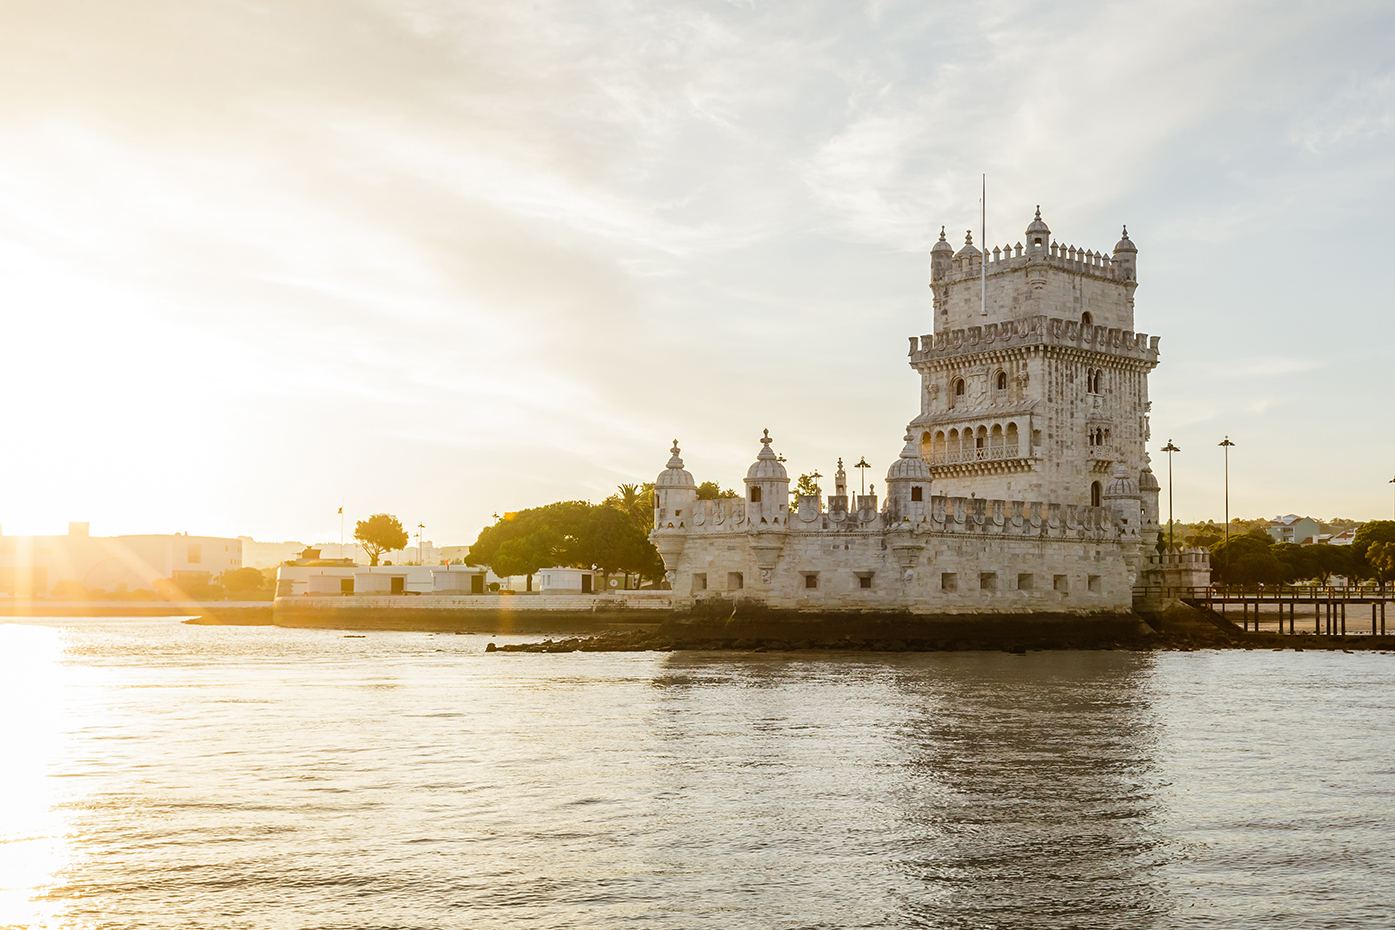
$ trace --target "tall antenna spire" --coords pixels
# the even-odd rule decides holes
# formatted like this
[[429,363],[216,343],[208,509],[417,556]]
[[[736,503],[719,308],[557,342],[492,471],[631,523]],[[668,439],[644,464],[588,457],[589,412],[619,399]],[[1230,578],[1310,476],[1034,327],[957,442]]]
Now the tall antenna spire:
[[981,316],[987,316],[986,305],[986,269],[987,257],[986,220],[986,172],[982,177],[981,208],[981,242],[983,246],[983,251],[981,257]]

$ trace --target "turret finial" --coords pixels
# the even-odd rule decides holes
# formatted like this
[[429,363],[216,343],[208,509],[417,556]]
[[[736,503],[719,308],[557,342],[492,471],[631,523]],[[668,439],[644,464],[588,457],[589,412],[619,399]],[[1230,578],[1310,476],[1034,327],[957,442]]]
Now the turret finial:
[[966,230],[966,245],[972,245],[972,230]]
[[1040,220],[1041,218],[1040,206],[1039,204],[1036,206],[1035,219]]
[[1126,223],[1123,227],[1122,238],[1128,238],[1127,228]]
[[770,437],[768,428],[763,431],[764,434],[761,440],[762,443],[768,446],[773,440]]
[[678,444],[678,441],[675,437],[671,450],[671,454],[677,455],[681,452]]
[[945,228],[942,224],[941,232],[939,238],[941,242],[946,240]]

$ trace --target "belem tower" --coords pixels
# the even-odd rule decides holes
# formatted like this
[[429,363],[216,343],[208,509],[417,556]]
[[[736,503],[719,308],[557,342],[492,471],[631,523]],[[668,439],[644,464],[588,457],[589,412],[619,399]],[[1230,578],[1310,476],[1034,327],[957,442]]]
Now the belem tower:
[[849,496],[843,462],[838,464],[833,495],[802,495],[791,509],[789,476],[767,433],[745,479],[744,498],[697,500],[694,478],[683,466],[676,440],[666,469],[656,478],[653,541],[663,559],[676,608],[714,597],[798,610],[907,611],[920,614],[1118,612],[1132,608],[1136,586],[1178,579],[1205,584],[1210,571],[1203,552],[1157,555],[1159,484],[1150,467],[1148,373],[1157,365],[1159,337],[1135,331],[1134,314],[1138,252],[1126,229],[1110,255],[1058,244],[1038,210],[1020,243],[981,252],[969,236],[957,253],[942,235],[929,254],[934,333],[910,338],[909,363],[921,376],[919,412],[908,424],[903,448],[886,475],[884,501],[874,493]]

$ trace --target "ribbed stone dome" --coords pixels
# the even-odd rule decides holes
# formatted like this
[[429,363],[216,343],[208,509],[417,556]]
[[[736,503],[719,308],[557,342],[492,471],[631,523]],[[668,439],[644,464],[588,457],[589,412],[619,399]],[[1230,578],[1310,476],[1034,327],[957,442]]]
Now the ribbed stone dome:
[[1123,252],[1137,252],[1137,249],[1128,236],[1126,225],[1123,229],[1122,237],[1112,250],[1116,253]]
[[788,474],[785,468],[771,448],[771,439],[767,428],[762,439],[762,448],[756,460],[748,470],[747,481],[788,480]]
[[1041,218],[1040,206],[1038,205],[1036,209],[1035,218],[1029,225],[1026,230],[1027,241],[1031,243],[1033,236],[1041,236],[1043,244],[1049,242],[1050,230],[1046,223]]
[[671,450],[672,454],[665,470],[658,475],[655,482],[655,489],[695,488],[696,485],[692,475],[684,469],[677,440],[675,439]]
[[897,460],[893,462],[887,473],[887,481],[902,480],[908,480],[930,482],[931,474],[928,466],[920,456],[919,448],[909,432],[905,436],[906,444]]
[[1116,467],[1111,480],[1105,488],[1102,495],[1104,499],[1135,499],[1139,497],[1139,492],[1135,482],[1124,465],[1120,463]]
[[946,239],[943,225],[939,239],[932,248],[932,253],[953,253],[953,249]]
[[1139,481],[1139,487],[1140,491],[1160,491],[1160,484],[1150,467],[1146,466],[1140,474]]

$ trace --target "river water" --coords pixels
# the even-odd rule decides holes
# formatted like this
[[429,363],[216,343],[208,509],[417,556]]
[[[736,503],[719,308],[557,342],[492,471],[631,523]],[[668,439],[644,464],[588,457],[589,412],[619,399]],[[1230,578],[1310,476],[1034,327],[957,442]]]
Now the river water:
[[559,927],[738,928],[1392,927],[1395,910],[1395,655],[1312,652],[841,654],[624,653],[484,654],[489,637],[189,626],[167,619],[0,620],[0,927],[433,928]]

